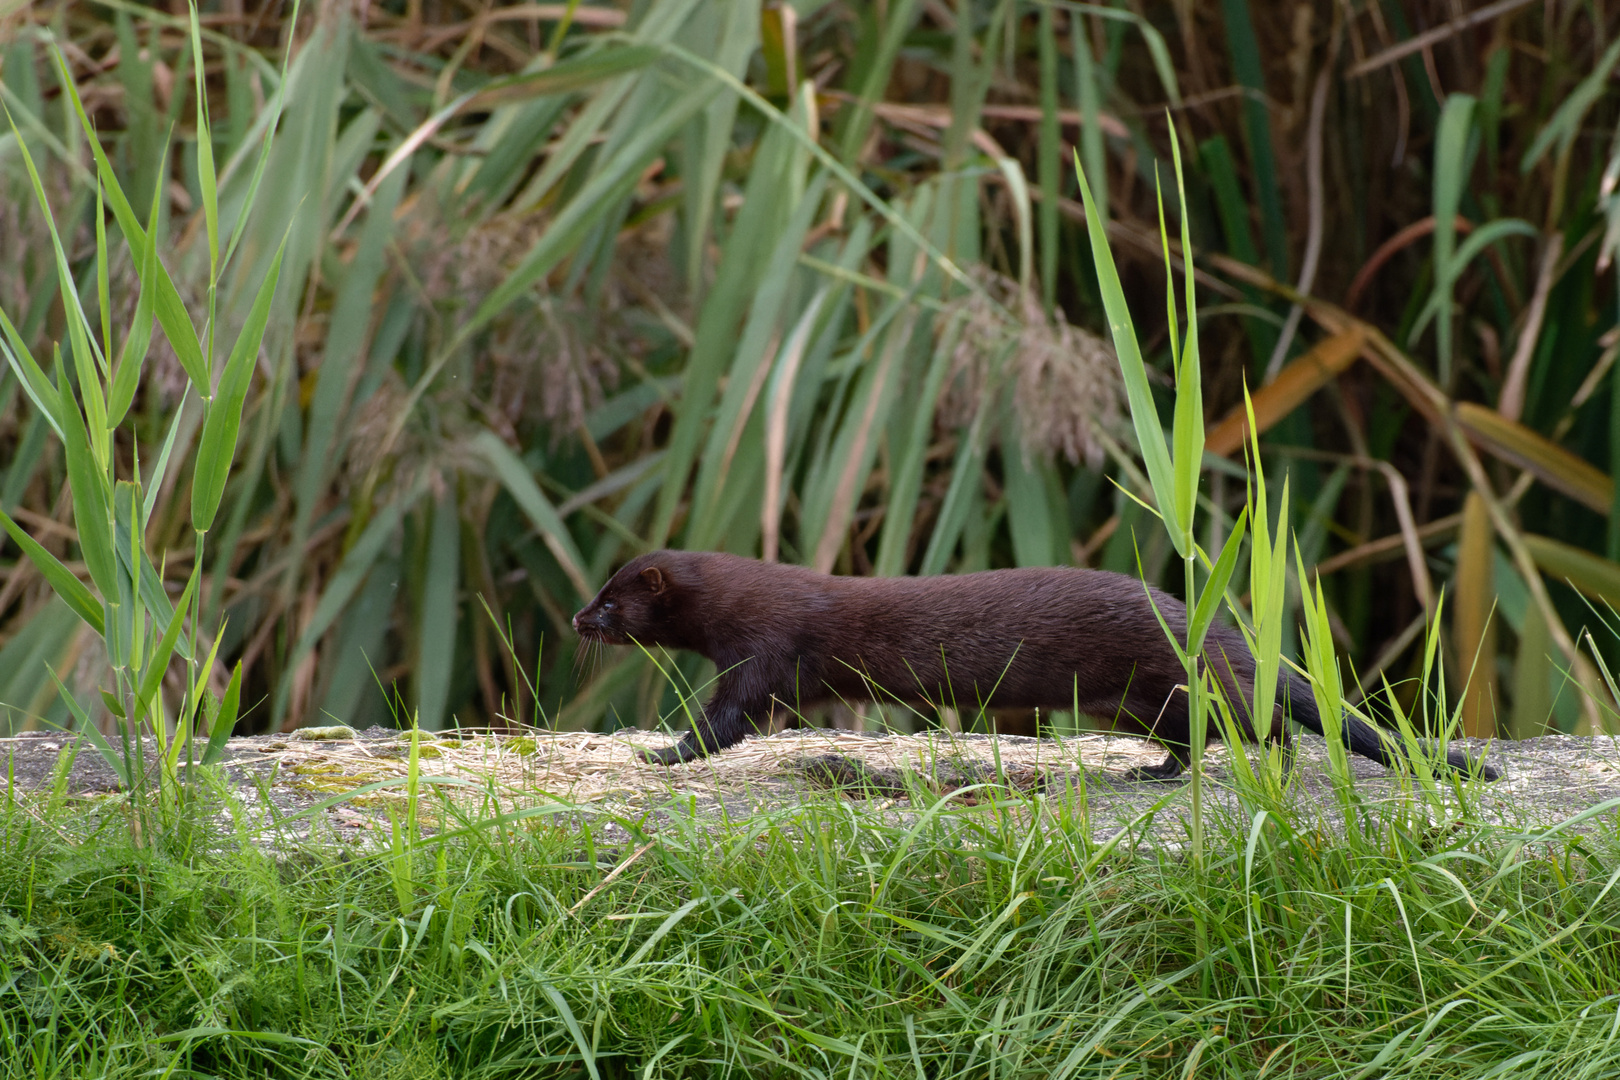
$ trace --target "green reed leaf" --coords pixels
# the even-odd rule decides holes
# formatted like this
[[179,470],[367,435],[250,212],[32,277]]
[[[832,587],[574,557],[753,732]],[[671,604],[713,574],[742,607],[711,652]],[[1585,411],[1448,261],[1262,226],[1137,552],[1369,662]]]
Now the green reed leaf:
[[497,478],[540,532],[542,539],[576,589],[581,600],[589,599],[596,592],[582,570],[586,564],[565,524],[542,492],[525,465],[497,435],[487,429],[473,438],[471,448],[491,466]]
[[304,659],[336,621],[365,582],[386,545],[395,534],[405,514],[415,506],[427,489],[426,479],[418,479],[413,486],[379,509],[345,553],[337,569],[328,580],[316,606],[289,655],[274,697],[271,713],[271,725],[280,725],[288,707],[293,675]]
[[219,255],[219,220],[216,171],[213,153],[213,143],[204,75],[205,61],[200,34],[199,16],[195,0],[188,4],[196,102],[196,144],[198,156],[197,176],[204,213],[209,259],[209,283],[218,279]]
[[234,729],[240,709],[240,697],[242,678],[242,665],[239,659],[235,666],[217,716],[212,721],[209,738],[201,757],[202,764],[212,764],[223,759],[225,749]]
[[58,438],[62,438],[62,424],[58,414],[59,402],[56,387],[34,360],[21,335],[2,309],[0,309],[0,328],[5,334],[0,340],[0,351],[18,377],[20,383],[40,416],[44,417]]
[[1236,567],[1248,524],[1248,512],[1246,507],[1238,516],[1197,602],[1187,626],[1187,648],[1189,652],[1197,652],[1202,649],[1203,641],[1219,609]]
[[194,568],[180,597],[169,615],[163,634],[149,658],[144,670],[140,672],[136,708],[138,713],[144,712],[160,686],[181,635],[184,621],[190,605],[190,601],[201,575],[201,564],[197,563]]
[[112,536],[109,493],[106,473],[97,467],[89,442],[84,417],[74,400],[71,385],[56,349],[56,362],[58,401],[58,414],[62,421],[63,443],[68,481],[74,507],[75,526],[81,551],[93,580],[104,599],[114,599],[118,596],[115,572],[116,558]]
[[102,352],[105,357],[113,356],[112,342],[110,288],[108,265],[108,249],[105,226],[105,214],[101,186],[98,182],[96,189],[96,200],[94,218],[96,241],[95,261],[96,279],[96,290],[100,327],[102,334]]
[[1093,199],[1086,176],[1076,154],[1075,164],[1087,220],[1088,232],[1103,302],[1128,398],[1131,415],[1157,507],[1177,550],[1184,558],[1191,553],[1188,544],[1190,529],[1181,522],[1177,508],[1175,475],[1130,314],[1098,206]]
[[1461,267],[1455,258],[1456,216],[1467,181],[1471,158],[1467,150],[1476,101],[1471,95],[1452,94],[1447,97],[1441,114],[1434,150],[1432,197],[1435,222],[1434,239],[1434,290],[1431,305],[1437,315],[1437,374],[1442,387],[1450,387],[1452,362],[1452,290]]
[[148,482],[143,507],[143,519],[149,520],[166,475],[168,466],[189,398],[190,388],[189,383],[179,401],[175,405],[168,431]]
[[[156,317],[187,375],[200,390],[209,386],[201,345],[190,315],[160,258],[154,261],[154,278],[141,280],[142,289],[154,289],[154,309]],[[145,249],[148,242],[148,233],[140,224],[101,145],[94,126],[88,116],[64,56],[58,51],[55,56],[66,91],[97,164],[98,175],[105,188],[114,213],[138,266],[146,267]]]
[[432,518],[429,534],[425,581],[419,615],[418,645],[420,658],[417,667],[417,723],[425,730],[439,730],[444,726],[454,665],[458,617],[457,596],[461,582],[461,519],[455,491],[451,489],[435,502],[430,503]]
[[[36,201],[50,233],[59,289],[66,311],[71,351],[84,405],[83,419],[79,430],[86,436],[86,444],[92,460],[104,471],[108,468],[110,451],[102,377],[108,375],[106,359],[96,346],[90,324],[81,306],[71,264],[62,245],[52,210],[41,179],[26,144],[12,121],[11,129],[31,182]],[[59,413],[58,419],[64,426],[69,426],[69,419]],[[59,370],[59,390],[67,385]],[[72,412],[79,415],[76,405]]]
[[[1184,264],[1188,269],[1184,275],[1187,328],[1176,368],[1176,395],[1173,429],[1176,518],[1188,537],[1176,546],[1184,558],[1192,557],[1195,545],[1192,538],[1205,439],[1196,299],[1189,214],[1179,141],[1171,124],[1171,143],[1180,209],[1181,245]],[[1177,334],[1174,295],[1167,300],[1172,335]],[[1167,287],[1173,286],[1174,278],[1167,268]],[[1162,235],[1161,240],[1168,255],[1167,236]],[[1165,228],[1161,210],[1161,231]]]
[[137,779],[132,763],[112,747],[59,677],[54,669],[47,667],[48,671],[59,692],[60,697],[76,721],[76,731],[90,742],[126,790],[132,789]]
[[192,489],[192,526],[198,532],[207,532],[212,526],[236,450],[243,406],[271,309],[286,246],[285,236],[260,287],[246,321],[233,347],[212,400],[207,403]]
[[0,524],[39,571],[56,595],[98,635],[105,633],[105,612],[101,603],[83,582],[17,524],[4,510],[0,508]]
[[[155,322],[155,289],[141,286],[133,321],[127,330],[109,393],[108,422],[113,428],[121,424],[131,405],[138,385],[143,364],[149,349]],[[154,281],[157,271],[157,244],[145,244],[139,255],[138,280],[142,282]],[[152,235],[158,224],[164,193],[162,185],[154,187],[153,203],[148,219],[147,234]]]
[[1602,96],[1608,85],[1610,74],[1620,60],[1620,40],[1615,40],[1608,48],[1589,73],[1562,103],[1536,137],[1522,158],[1520,168],[1522,173],[1530,172],[1555,142],[1565,145],[1572,143],[1587,112]]

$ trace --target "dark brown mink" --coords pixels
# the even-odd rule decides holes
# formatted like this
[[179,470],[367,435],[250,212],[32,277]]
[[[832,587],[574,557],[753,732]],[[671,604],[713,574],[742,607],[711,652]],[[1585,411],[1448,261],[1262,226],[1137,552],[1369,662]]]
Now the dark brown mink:
[[[1005,569],[950,576],[878,578],[836,576],[719,553],[657,551],[627,562],[573,620],[574,629],[588,641],[693,650],[717,664],[717,688],[691,730],[668,749],[644,752],[647,760],[670,766],[727,748],[769,719],[773,706],[795,709],[835,700],[884,700],[938,706],[1072,708],[1160,744],[1169,752],[1163,764],[1133,770],[1134,779],[1169,780],[1188,762],[1191,735],[1184,672],[1158,618],[1184,641],[1185,609],[1181,602],[1124,574],[1072,568]],[[1252,696],[1253,659],[1240,632],[1218,624],[1209,630],[1203,654],[1251,741],[1255,736],[1244,706]],[[1324,729],[1307,682],[1288,671],[1281,687],[1278,716],[1287,715],[1320,735]],[[1341,728],[1348,748],[1392,768],[1402,755],[1368,724],[1347,715]],[[1450,748],[1444,762],[1455,770],[1495,778],[1496,770]]]

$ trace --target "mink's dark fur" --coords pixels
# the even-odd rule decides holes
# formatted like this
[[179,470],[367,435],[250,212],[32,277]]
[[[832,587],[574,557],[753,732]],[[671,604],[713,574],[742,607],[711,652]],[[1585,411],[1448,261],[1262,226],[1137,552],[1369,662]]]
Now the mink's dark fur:
[[[895,700],[937,706],[1071,708],[1162,744],[1169,752],[1163,764],[1136,770],[1136,778],[1165,780],[1179,775],[1188,759],[1191,738],[1184,670],[1166,638],[1159,618],[1184,641],[1186,612],[1181,602],[1122,574],[1070,568],[1005,569],[953,576],[878,578],[836,576],[719,553],[659,551],[634,558],[572,620],[581,637],[607,643],[692,650],[716,663],[717,688],[691,731],[672,747],[645,756],[668,766],[725,749],[768,720],[774,703],[791,710],[833,700]],[[1253,660],[1239,631],[1217,624],[1208,631],[1203,654],[1251,740],[1255,737],[1244,707],[1252,698]],[[1319,734],[1323,726],[1308,683],[1285,672],[1278,709]],[[1390,767],[1400,756],[1371,726],[1346,715],[1342,729],[1348,748]],[[1450,768],[1494,778],[1496,771],[1452,748],[1445,759]]]

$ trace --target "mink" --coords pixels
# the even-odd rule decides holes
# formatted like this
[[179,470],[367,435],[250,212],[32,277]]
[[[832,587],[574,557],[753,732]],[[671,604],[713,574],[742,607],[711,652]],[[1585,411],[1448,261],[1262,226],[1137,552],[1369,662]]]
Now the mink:
[[[1124,574],[1077,568],[1020,568],[941,576],[879,578],[838,576],[726,554],[663,550],[627,562],[572,621],[586,641],[694,651],[716,663],[717,689],[675,746],[643,753],[648,761],[671,766],[725,749],[769,721],[773,708],[795,710],[830,701],[872,700],[969,709],[1008,707],[1074,708],[1118,731],[1147,737],[1168,751],[1163,763],[1133,770],[1134,780],[1170,780],[1187,766],[1191,738],[1185,670],[1165,635],[1165,628],[1185,641],[1185,608],[1181,601]],[[1256,737],[1248,712],[1255,666],[1242,634],[1231,626],[1211,626],[1201,654],[1249,741]],[[1285,739],[1285,714],[1319,735],[1324,732],[1310,685],[1294,672],[1283,673],[1273,737]],[[1393,768],[1403,755],[1371,726],[1347,714],[1341,728],[1348,749]],[[1451,769],[1495,779],[1496,770],[1453,747],[1443,760]]]

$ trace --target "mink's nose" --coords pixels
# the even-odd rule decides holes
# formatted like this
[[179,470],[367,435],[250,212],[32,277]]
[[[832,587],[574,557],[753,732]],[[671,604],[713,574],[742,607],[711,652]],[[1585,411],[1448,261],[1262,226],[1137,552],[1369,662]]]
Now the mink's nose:
[[575,614],[572,619],[572,625],[576,632],[579,632],[581,628],[581,618],[585,613],[583,609],[582,611]]

